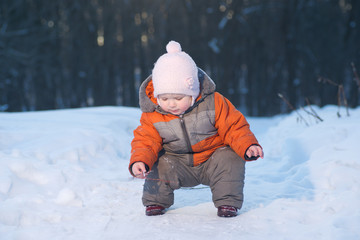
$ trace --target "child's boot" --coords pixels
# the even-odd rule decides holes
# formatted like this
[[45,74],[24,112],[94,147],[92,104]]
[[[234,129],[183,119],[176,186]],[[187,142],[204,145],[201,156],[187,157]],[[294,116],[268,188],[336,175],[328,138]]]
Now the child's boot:
[[149,205],[151,206],[146,206],[146,215],[149,216],[163,215],[165,212],[165,208],[159,205]]
[[217,215],[220,217],[233,217],[237,216],[237,208],[232,206],[223,205],[223,206],[218,207],[218,210]]

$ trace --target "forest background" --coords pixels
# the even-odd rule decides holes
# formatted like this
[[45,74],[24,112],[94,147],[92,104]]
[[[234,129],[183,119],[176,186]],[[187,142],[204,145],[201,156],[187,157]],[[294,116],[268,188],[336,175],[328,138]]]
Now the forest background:
[[[216,83],[218,91],[227,97],[244,113],[251,116],[269,116],[290,111],[287,101],[296,108],[310,103],[318,105],[337,104],[339,98],[345,99],[351,108],[360,104],[360,83],[357,69],[360,69],[360,1],[354,0],[76,0],[50,1],[46,0],[0,0],[0,111],[15,112],[111,105],[138,107],[138,89],[141,83],[150,73],[157,58],[166,52],[165,47],[169,40],[178,41],[199,67],[205,70]],[[279,92],[284,97],[279,99]]]

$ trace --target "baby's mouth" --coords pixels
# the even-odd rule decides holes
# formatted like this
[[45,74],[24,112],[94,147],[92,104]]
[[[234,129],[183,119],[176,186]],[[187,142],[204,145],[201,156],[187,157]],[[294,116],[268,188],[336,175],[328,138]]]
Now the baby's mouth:
[[169,109],[169,112],[174,113],[180,112],[179,111],[179,109]]

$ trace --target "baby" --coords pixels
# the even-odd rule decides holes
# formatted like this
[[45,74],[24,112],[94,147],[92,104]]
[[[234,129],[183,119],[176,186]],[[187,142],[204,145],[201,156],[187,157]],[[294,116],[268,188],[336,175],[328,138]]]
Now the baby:
[[244,116],[235,108],[231,102],[215,90],[215,84],[205,72],[199,68],[188,54],[182,51],[180,44],[171,40],[166,47],[167,53],[161,56],[156,62],[151,75],[142,83],[139,93],[139,102],[142,113],[140,120],[140,125],[134,132],[129,170],[132,175],[139,178],[145,179],[142,201],[146,209],[145,213],[149,216],[162,215],[174,202],[174,190],[184,187],[191,187],[201,184],[211,186],[212,198],[219,217],[232,217],[237,216],[237,211],[242,207],[245,170],[245,160],[253,160],[264,157],[263,151]]

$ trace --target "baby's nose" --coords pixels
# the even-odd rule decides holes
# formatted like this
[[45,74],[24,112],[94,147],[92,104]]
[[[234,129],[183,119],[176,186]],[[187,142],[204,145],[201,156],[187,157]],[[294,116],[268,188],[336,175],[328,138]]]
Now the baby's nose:
[[176,106],[176,104],[175,100],[170,100],[169,102],[169,106]]

